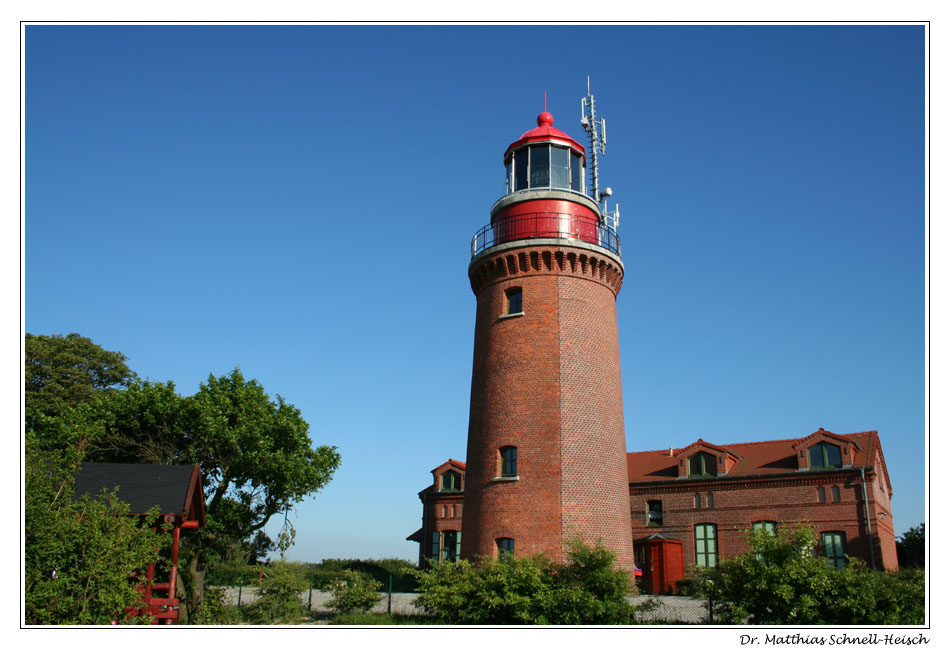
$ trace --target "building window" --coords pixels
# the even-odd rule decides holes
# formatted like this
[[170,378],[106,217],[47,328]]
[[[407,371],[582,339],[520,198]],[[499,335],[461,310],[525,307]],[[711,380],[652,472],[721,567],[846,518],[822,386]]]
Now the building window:
[[777,522],[771,521],[758,521],[752,523],[753,530],[765,530],[768,534],[772,536],[776,536],[777,532]]
[[454,505],[452,507],[452,516],[453,518],[457,518],[457,507],[458,506]]
[[716,476],[716,458],[710,453],[700,452],[689,458],[689,477]]
[[430,559],[434,562],[438,562],[440,555],[440,533],[437,531],[433,531],[431,544]]
[[702,495],[698,493],[697,492],[694,496],[694,508],[699,509],[702,507]]
[[440,491],[445,492],[453,492],[461,490],[461,474],[453,470],[449,470],[442,474]]
[[841,496],[839,487],[837,485],[832,487],[832,502],[841,502]]
[[809,468],[833,468],[842,466],[842,457],[840,447],[826,442],[821,442],[809,449]]
[[448,506],[443,506],[442,509],[442,518],[447,518],[448,516]]
[[826,493],[824,487],[819,486],[817,489],[817,499],[818,503],[826,503]]
[[716,567],[717,563],[717,555],[716,524],[696,524],[695,529],[696,553],[696,566]]
[[823,555],[828,559],[829,565],[836,568],[840,568],[845,566],[847,562],[846,553],[845,534],[842,532],[835,531],[821,533],[821,550]]
[[455,562],[460,556],[461,538],[461,531],[444,531],[442,534],[442,560],[445,561]]
[[518,476],[517,465],[517,447],[511,446],[500,448],[501,460],[501,477],[514,477]]
[[523,312],[522,303],[522,289],[519,287],[509,288],[505,293],[506,299],[506,314],[517,314]]
[[505,561],[513,555],[514,551],[514,538],[498,538],[496,541],[498,553],[498,559],[501,561]]
[[651,500],[647,502],[647,522],[648,526],[663,526],[663,516],[662,501],[658,500]]
[[713,508],[714,506],[714,500],[713,493],[709,492],[708,494],[707,492],[707,508]]

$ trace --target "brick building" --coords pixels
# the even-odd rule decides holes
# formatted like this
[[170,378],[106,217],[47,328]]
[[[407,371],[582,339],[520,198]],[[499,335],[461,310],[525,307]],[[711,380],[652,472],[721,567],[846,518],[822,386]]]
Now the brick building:
[[[640,588],[651,593],[665,593],[696,565],[712,565],[748,551],[746,531],[756,526],[773,530],[802,523],[812,526],[819,536],[819,552],[836,564],[843,564],[845,555],[862,559],[867,565],[890,570],[898,568],[891,505],[892,490],[878,434],[874,431],[840,435],[821,429],[802,438],[719,445],[699,440],[684,448],[626,453],[632,542],[637,565],[644,573]],[[464,499],[465,464],[452,459],[433,470],[434,483],[418,494],[423,504],[423,527],[407,539],[420,542],[420,567],[430,560],[452,560],[457,556]]]
[[603,120],[595,117],[593,94],[587,93],[582,124],[590,137],[590,150],[554,126],[554,117],[545,110],[533,128],[507,147],[502,159],[506,173],[505,193],[490,209],[490,223],[473,236],[468,274],[476,305],[468,443],[465,462],[450,460],[433,470],[433,483],[422,492],[423,527],[408,538],[420,543],[420,565],[430,560],[545,554],[555,561],[564,561],[570,541],[600,542],[617,556],[617,567],[633,572],[637,554],[651,590],[664,591],[695,564],[710,565],[746,550],[742,531],[754,524],[772,528],[806,520],[819,528],[827,554],[835,563],[846,552],[888,569],[896,566],[889,483],[876,432],[840,436],[821,430],[802,439],[719,446],[700,440],[679,451],[626,453],[616,303],[625,273],[616,228],[620,210],[607,211],[610,189],[599,190],[597,154],[604,152]]

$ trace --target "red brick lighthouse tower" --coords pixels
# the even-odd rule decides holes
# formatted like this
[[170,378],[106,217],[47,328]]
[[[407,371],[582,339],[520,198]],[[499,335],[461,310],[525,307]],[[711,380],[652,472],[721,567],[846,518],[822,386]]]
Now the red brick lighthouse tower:
[[624,271],[615,229],[617,214],[607,215],[599,203],[610,191],[598,189],[596,154],[603,151],[603,121],[595,119],[592,95],[584,99],[584,124],[591,140],[591,198],[586,187],[587,153],[581,144],[553,126],[554,118],[545,111],[537,117],[537,127],[525,133],[505,150],[506,194],[491,207],[491,223],[474,236],[469,275],[477,303],[461,554],[465,557],[494,556],[510,549],[517,557],[542,553],[563,562],[572,538],[591,544],[599,540],[617,555],[617,566],[632,572],[634,565],[630,517],[616,307]]

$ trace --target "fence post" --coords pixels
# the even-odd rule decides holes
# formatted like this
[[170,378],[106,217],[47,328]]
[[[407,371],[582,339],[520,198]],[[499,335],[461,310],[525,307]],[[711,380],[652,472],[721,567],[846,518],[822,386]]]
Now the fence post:
[[312,602],[313,580],[313,575],[309,574],[308,578],[309,582],[308,603],[308,610],[312,610]]
[[242,589],[244,580],[244,575],[242,571],[239,578],[239,590],[237,603],[237,607],[240,608],[241,606]]
[[389,575],[388,597],[387,610],[387,614],[391,615],[392,593],[392,572]]

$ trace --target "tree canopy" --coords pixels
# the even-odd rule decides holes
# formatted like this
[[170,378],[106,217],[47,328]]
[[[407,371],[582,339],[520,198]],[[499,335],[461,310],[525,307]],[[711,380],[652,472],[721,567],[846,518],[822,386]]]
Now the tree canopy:
[[341,462],[335,446],[314,446],[309,435],[309,426],[298,409],[278,395],[273,399],[258,381],[246,379],[238,368],[223,376],[210,375],[193,396],[179,396],[174,384],[139,380],[124,364],[125,357],[118,352],[108,352],[78,334],[65,337],[29,337],[27,365],[34,364],[33,387],[27,390],[27,413],[39,413],[42,424],[29,434],[39,448],[66,452],[82,445],[86,460],[102,462],[180,464],[199,463],[206,502],[206,526],[183,533],[181,552],[188,569],[182,575],[190,602],[196,606],[202,599],[204,575],[211,561],[238,548],[253,548],[258,554],[274,545],[262,530],[274,515],[290,513],[295,504],[326,486]]
[[127,359],[123,354],[106,350],[76,333],[65,335],[35,335],[27,333],[25,337],[25,363],[26,427],[28,431],[41,428],[47,419],[61,417],[67,409],[92,400],[103,391],[127,386],[135,376],[125,363]]

